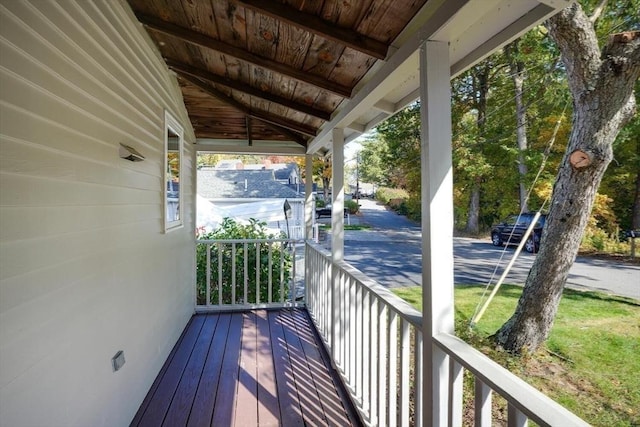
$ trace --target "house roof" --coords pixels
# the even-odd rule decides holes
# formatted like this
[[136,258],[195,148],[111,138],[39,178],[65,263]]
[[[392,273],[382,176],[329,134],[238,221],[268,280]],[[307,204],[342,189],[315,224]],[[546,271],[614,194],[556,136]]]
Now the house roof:
[[272,198],[291,199],[302,198],[297,192],[275,180],[274,173],[272,170],[226,170],[202,169],[197,171],[198,187],[198,194],[203,197],[210,200],[223,199],[265,199]]
[[290,163],[285,165],[282,164],[272,165],[272,169],[274,173],[275,179],[280,180],[288,180],[293,172],[297,169],[297,165],[294,163]]
[[198,149],[206,151],[268,153],[306,153],[325,152],[331,148],[331,129],[342,128],[347,142],[352,141],[419,97],[418,50],[426,40],[448,41],[451,76],[455,76],[570,3],[566,0],[373,0],[364,1],[344,0],[305,1],[295,0],[262,1],[256,0],[128,0],[137,18],[145,27],[169,67],[177,74],[186,107],[197,139]]

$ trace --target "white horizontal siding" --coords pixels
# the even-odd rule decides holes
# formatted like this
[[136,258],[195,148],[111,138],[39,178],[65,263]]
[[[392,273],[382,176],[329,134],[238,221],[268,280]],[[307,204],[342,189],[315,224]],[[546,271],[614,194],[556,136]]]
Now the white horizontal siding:
[[[84,1],[0,1],[0,425],[127,426],[193,310],[194,256],[194,219],[193,136],[178,86],[126,3],[120,0]],[[185,197],[183,227],[164,234],[163,201],[164,111],[169,110],[185,128],[187,153],[184,159],[181,189]],[[147,158],[142,162],[131,163],[118,157],[119,143],[131,145]],[[125,350],[126,365],[113,374],[109,360],[118,350]]]

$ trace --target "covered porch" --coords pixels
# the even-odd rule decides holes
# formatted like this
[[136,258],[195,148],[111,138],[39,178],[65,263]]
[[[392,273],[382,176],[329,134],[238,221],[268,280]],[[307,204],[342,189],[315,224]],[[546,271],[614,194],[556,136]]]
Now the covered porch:
[[[475,425],[491,425],[491,393],[501,394],[509,403],[509,425],[585,425],[580,420],[454,336],[450,80],[568,4],[565,0],[471,0],[276,2],[221,0],[180,2],[157,0],[46,2],[23,0],[0,5],[1,142],[0,219],[0,425],[176,425],[215,421],[212,425],[302,424],[459,426],[462,422],[462,377],[465,369],[473,374]],[[216,300],[216,278],[208,261],[203,299],[197,286],[195,225],[197,152],[305,155],[306,176],[311,178],[313,156],[332,156],[332,237],[330,253],[310,241],[313,209],[311,179],[306,179],[306,240],[299,247],[305,263],[288,277],[302,275],[304,292],[300,298],[284,290],[292,283],[258,278],[259,286],[269,286],[268,299],[248,299],[247,274],[230,284],[232,303]],[[422,314],[344,262],[344,146],[419,98],[422,106],[422,164],[423,308]],[[247,265],[236,265],[236,251],[249,252],[246,242],[207,242],[234,245],[232,272],[247,271]],[[244,411],[245,401],[256,410]]]
[[168,426],[191,425],[238,426],[262,426],[327,425],[342,426],[361,425],[346,396],[338,377],[332,375],[330,361],[305,310],[298,308],[285,309],[259,310],[200,314],[193,316],[159,374],[132,422],[131,426]]

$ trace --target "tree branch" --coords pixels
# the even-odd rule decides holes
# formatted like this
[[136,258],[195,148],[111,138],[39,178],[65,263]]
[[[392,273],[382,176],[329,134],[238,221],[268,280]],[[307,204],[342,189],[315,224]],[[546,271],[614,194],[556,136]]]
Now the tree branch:
[[574,3],[548,20],[545,24],[550,34],[560,49],[568,75],[575,76],[568,81],[573,95],[577,96],[586,91],[592,90],[598,77],[601,63],[599,46],[594,28],[589,19],[579,4]]
[[589,18],[589,19],[591,23],[595,23],[602,13],[604,9],[605,9],[608,2],[608,0],[601,0],[600,2],[595,8],[592,14]]

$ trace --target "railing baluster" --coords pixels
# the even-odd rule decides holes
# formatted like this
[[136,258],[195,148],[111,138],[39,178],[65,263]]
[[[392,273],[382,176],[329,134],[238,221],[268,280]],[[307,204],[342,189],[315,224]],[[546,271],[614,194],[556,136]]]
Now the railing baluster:
[[398,314],[393,310],[389,310],[388,314],[389,318],[389,346],[388,369],[389,381],[388,392],[388,414],[389,418],[388,422],[390,427],[396,427],[398,422],[398,411],[397,407],[398,387],[398,349]]
[[508,405],[508,427],[526,427],[528,424],[528,420],[527,416],[523,413],[515,406],[509,402]]
[[284,249],[281,244],[280,251],[281,249],[280,256],[280,275],[279,279],[280,285],[279,290],[280,298],[280,302],[284,303],[285,301],[285,291],[284,286],[285,288],[284,277],[284,255],[282,252]]
[[370,398],[370,425],[378,425],[378,395],[379,383],[378,379],[379,350],[379,337],[380,321],[378,313],[378,298],[372,295],[372,303],[370,307],[370,311],[371,327],[370,331],[371,341],[370,354],[371,358],[370,369],[370,388],[369,392]]
[[400,380],[400,417],[401,415],[400,425],[404,427],[409,426],[410,414],[410,350],[410,338],[411,332],[410,323],[403,318],[401,321],[401,335],[400,339],[401,351],[401,358],[399,374]]
[[474,389],[475,387],[474,400],[474,425],[477,427],[490,427],[492,422],[491,405],[491,400],[492,392],[490,388],[477,377],[475,377],[475,382]]
[[415,328],[414,353],[414,365],[414,410],[415,426],[424,426],[424,411],[422,393],[423,395],[421,384],[422,386],[424,378],[423,371],[423,335],[420,328]]
[[365,414],[370,414],[370,385],[371,379],[370,370],[372,353],[371,350],[371,330],[370,325],[372,324],[371,317],[371,294],[362,286],[363,297],[362,298],[362,312],[363,316],[362,323],[362,341],[363,357],[361,358],[362,362],[362,386],[361,390],[362,402],[362,408]]
[[243,274],[244,278],[244,287],[243,291],[244,295],[243,300],[243,304],[247,304],[251,302],[248,299],[248,244],[246,241],[244,244],[244,270]]
[[232,264],[231,287],[232,285],[231,292],[231,304],[234,305],[237,303],[236,298],[236,242],[232,243]]
[[354,305],[356,314],[352,322],[355,331],[354,350],[352,361],[354,372],[354,391],[356,398],[359,402],[362,402],[362,372],[364,359],[363,350],[363,307],[362,288],[358,283],[354,281],[355,295]]
[[273,273],[272,244],[273,243],[269,242],[268,247],[268,302],[272,304],[272,290],[273,282],[272,277]]
[[463,401],[462,393],[458,391],[462,389],[462,385],[464,369],[462,365],[458,363],[455,359],[450,357],[449,360],[449,372],[450,376],[449,381],[448,392],[449,422],[451,426],[462,426]]
[[223,272],[222,268],[223,264],[222,259],[223,261],[223,249],[224,247],[222,243],[219,243],[218,246],[218,303],[221,307],[223,303],[223,291],[222,293],[223,287]]
[[344,372],[346,368],[345,365],[345,343],[346,339],[345,332],[345,321],[346,317],[345,312],[346,303],[345,298],[345,293],[344,289],[346,285],[345,280],[345,276],[346,276],[342,270],[340,270],[338,276],[339,311],[339,320],[340,328],[339,326],[338,336],[339,366],[342,370]]
[[211,254],[212,244],[205,244],[206,254],[206,285],[205,289],[206,295],[205,305],[210,306],[211,304],[210,298],[211,296]]
[[261,304],[261,296],[260,298],[261,290],[260,272],[261,260],[261,246],[260,242],[256,242],[256,284],[255,289],[256,287],[256,304]]
[[350,363],[350,367],[349,370],[351,378],[351,383],[354,390],[356,389],[357,385],[356,362],[356,345],[358,337],[357,326],[356,307],[358,303],[356,300],[356,287],[355,280],[349,276],[349,317],[347,321],[349,336],[348,343],[349,341],[349,346],[348,359]]
[[294,243],[292,246],[292,262],[293,260],[292,268],[292,272],[290,290],[290,297],[291,301],[295,303],[297,297],[296,290],[296,266],[297,262],[296,257],[296,246]]
[[379,325],[379,353],[378,374],[379,378],[378,387],[378,427],[385,427],[387,424],[387,411],[388,375],[389,352],[388,354],[388,332],[389,324],[387,318],[387,313],[388,309],[386,304],[379,303],[378,309]]

